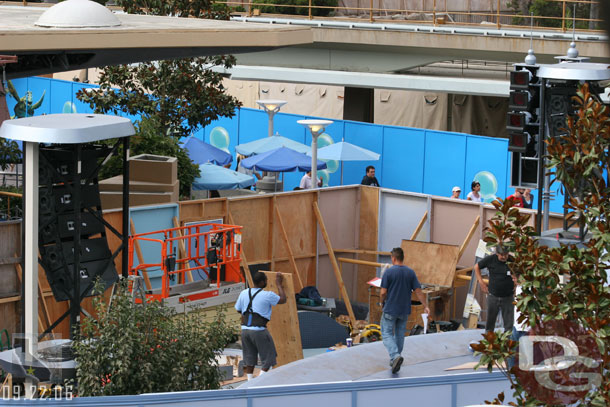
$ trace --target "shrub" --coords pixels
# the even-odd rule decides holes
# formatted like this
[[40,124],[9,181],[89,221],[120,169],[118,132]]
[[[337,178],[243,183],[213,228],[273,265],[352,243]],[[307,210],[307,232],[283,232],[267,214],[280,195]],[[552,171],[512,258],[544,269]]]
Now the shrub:
[[[176,157],[178,166],[178,178],[180,186],[180,197],[185,198],[190,195],[190,189],[196,177],[199,176],[199,166],[193,163],[189,157],[185,149],[181,147],[177,138],[169,136],[163,133],[163,127],[157,124],[156,118],[152,117],[142,119],[136,123],[136,134],[130,138],[130,155],[149,154]],[[100,169],[100,179],[104,179],[118,175],[123,174],[122,157],[122,146],[120,146],[117,153]],[[110,141],[114,145],[115,140]]]
[[[23,199],[20,197],[16,197],[0,196],[0,220],[5,220],[21,218],[23,213]],[[12,187],[14,186],[0,186],[0,191],[23,194],[22,188]],[[10,201],[10,207],[8,206]]]
[[[515,299],[521,316],[519,322],[534,328],[545,324],[562,323],[568,327],[576,326],[585,333],[573,332],[578,334],[578,339],[593,344],[583,350],[600,353],[591,368],[598,378],[598,383],[578,392],[571,390],[569,406],[610,406],[610,288],[608,284],[608,273],[610,261],[610,186],[607,181],[607,175],[610,170],[610,109],[593,96],[585,83],[580,89],[576,98],[579,107],[576,118],[568,118],[568,134],[547,140],[548,168],[554,170],[555,181],[560,181],[569,199],[567,207],[579,215],[592,237],[581,247],[573,244],[554,248],[538,245],[533,229],[527,225],[529,215],[520,213],[516,208],[512,208],[512,201],[494,202],[497,212],[488,227],[485,240],[493,245],[501,242],[512,249],[514,256],[511,266],[518,274],[523,293]],[[489,332],[480,343],[472,346],[481,357],[479,364],[484,365],[490,370],[494,365],[499,366],[516,352],[517,343],[509,339],[510,333],[498,335]],[[558,396],[566,397],[567,390],[538,385],[522,380],[516,367],[508,375],[517,405],[532,406],[547,402],[551,395],[540,393],[540,389],[554,389]],[[563,371],[564,382],[579,377],[571,371]],[[505,396],[501,393],[494,402],[502,402]],[[547,405],[566,405],[555,401]]]
[[[295,15],[309,15],[308,5],[309,7],[309,0],[254,0],[254,4],[261,5],[259,8],[262,13],[269,13]],[[328,16],[338,4],[338,0],[312,0],[312,16]],[[276,4],[277,6],[266,5],[264,4]],[[328,8],[316,8],[318,7],[330,7]]]
[[118,284],[110,306],[104,302],[103,295],[94,299],[95,315],[84,319],[73,346],[76,355],[77,371],[77,396],[128,395],[143,393],[219,389],[220,375],[215,358],[233,336],[233,329],[226,324],[222,313],[211,323],[202,322],[195,312],[180,314],[158,302],[152,302],[145,305],[135,304],[124,280]]

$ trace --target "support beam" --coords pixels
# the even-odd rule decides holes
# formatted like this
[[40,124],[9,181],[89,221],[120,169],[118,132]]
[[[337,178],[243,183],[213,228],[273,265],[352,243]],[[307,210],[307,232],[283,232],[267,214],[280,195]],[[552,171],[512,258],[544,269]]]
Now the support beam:
[[478,215],[470,229],[465,239],[460,247],[457,257],[458,262],[462,256],[466,248],[473,236],[476,230],[479,225],[480,219],[480,215]]
[[274,201],[275,213],[277,217],[281,233],[288,252],[290,262],[292,266],[295,277],[296,276],[298,283],[299,291],[304,287],[294,256],[283,222],[278,206],[277,205],[276,198],[274,195]]
[[24,142],[25,156],[25,173],[27,177],[24,188],[24,215],[23,233],[25,234],[24,261],[24,270],[23,291],[25,315],[24,330],[30,353],[34,355],[35,349],[35,344],[33,339],[38,337],[38,236],[39,214],[38,210],[39,198],[39,144],[34,142]]
[[415,240],[419,234],[425,223],[427,219],[428,215],[428,211],[426,211],[420,220],[420,221],[417,226],[410,238],[410,240]]
[[[182,240],[178,240],[178,251],[179,259],[181,258],[185,258],[187,255],[184,239],[180,239]],[[185,273],[187,274],[188,282],[193,282],[194,280],[192,274],[193,273],[189,270]],[[173,219],[173,224],[175,228],[181,227],[176,216],[174,216]],[[183,237],[183,234],[181,230],[177,230],[177,236],[179,237]]]
[[375,255],[390,256],[392,252],[382,251],[371,250],[359,249],[334,249],[335,254],[336,253],[340,253],[361,254],[366,254]]
[[[249,287],[254,287],[254,283],[253,282],[251,273],[249,268],[248,265],[244,248],[243,244],[242,242],[240,258],[241,258],[241,265],[243,268],[245,276],[245,278],[247,282]],[[231,225],[236,225],[234,221],[233,217],[230,211],[227,206],[227,217]]]
[[344,258],[337,258],[338,261],[344,263],[349,263],[353,264],[369,266],[374,267],[382,267],[386,265],[387,264],[381,263],[368,261],[356,259]]
[[[143,255],[140,244],[138,240],[134,240],[134,245],[139,264],[144,264],[144,260]],[[150,280],[147,271],[141,270],[147,290],[151,290],[152,288]],[[135,223],[134,225],[133,219],[130,219],[130,227],[131,235],[134,236],[136,235]]]
[[[457,279],[468,281],[470,281],[472,280],[472,276],[466,275],[457,275],[456,278]],[[483,278],[483,281],[487,284],[489,283],[488,279]]]
[[352,327],[355,328],[356,324],[356,319],[352,308],[351,303],[344,284],[339,266],[333,250],[331,242],[329,237],[320,211],[317,202],[313,201],[313,207],[314,213],[321,230],[325,243],[327,247],[328,253],[336,279],[340,289],[340,292],[345,303]]

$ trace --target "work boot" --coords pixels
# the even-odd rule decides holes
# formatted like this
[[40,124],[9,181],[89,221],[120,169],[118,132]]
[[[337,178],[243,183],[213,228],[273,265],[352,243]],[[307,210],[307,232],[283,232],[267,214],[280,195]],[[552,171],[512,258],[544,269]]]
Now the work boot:
[[396,374],[400,369],[404,359],[403,358],[402,356],[399,356],[393,360],[392,363],[392,374]]

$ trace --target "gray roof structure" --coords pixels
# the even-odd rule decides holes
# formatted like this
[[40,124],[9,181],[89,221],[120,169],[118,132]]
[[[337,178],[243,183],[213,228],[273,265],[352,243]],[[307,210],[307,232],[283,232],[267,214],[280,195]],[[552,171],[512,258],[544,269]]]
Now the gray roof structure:
[[116,116],[96,114],[52,114],[9,120],[5,120],[0,127],[0,137],[8,139],[30,142],[41,143],[67,144],[86,143],[101,140],[126,137],[136,133],[131,121],[127,118]]
[[[86,27],[87,21],[80,27],[46,27],[35,24],[48,20],[41,15],[54,8],[26,6],[0,6],[0,54],[18,55],[18,62],[6,66],[7,79],[93,67],[177,58],[253,52],[300,44],[309,44],[313,42],[313,34],[310,28],[230,21],[114,13],[120,24],[106,27]],[[52,7],[66,7],[59,4]]]

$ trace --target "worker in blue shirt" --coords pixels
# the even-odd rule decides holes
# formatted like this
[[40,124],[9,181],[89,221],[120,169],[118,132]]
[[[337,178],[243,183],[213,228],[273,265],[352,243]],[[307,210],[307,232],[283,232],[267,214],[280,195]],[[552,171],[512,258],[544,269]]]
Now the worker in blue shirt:
[[429,314],[429,310],[426,297],[422,291],[421,286],[414,271],[403,264],[404,258],[403,249],[398,247],[391,250],[391,260],[393,265],[383,274],[381,283],[380,298],[383,307],[381,319],[381,325],[382,341],[389,354],[393,374],[398,372],[404,360],[401,354],[403,349],[406,325],[411,309],[411,298],[413,291],[424,307],[424,312]]

